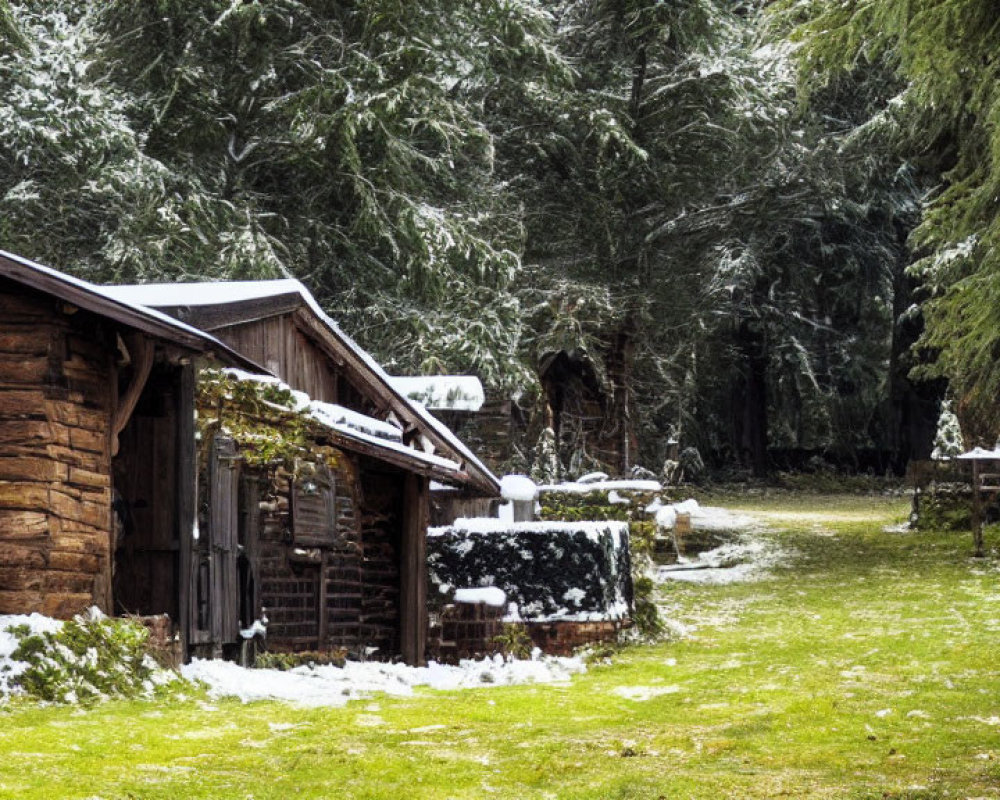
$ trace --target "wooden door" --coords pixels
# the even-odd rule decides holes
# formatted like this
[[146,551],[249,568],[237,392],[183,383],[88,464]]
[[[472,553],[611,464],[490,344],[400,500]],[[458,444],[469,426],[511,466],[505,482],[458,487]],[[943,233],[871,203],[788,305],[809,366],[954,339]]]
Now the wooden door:
[[214,652],[219,653],[224,645],[236,643],[238,638],[240,594],[238,566],[239,500],[239,461],[235,444],[230,438],[219,435],[214,438],[210,447],[206,480],[207,510],[205,529],[200,531],[193,572],[193,594],[196,599],[193,612],[191,640],[193,644],[211,645]]

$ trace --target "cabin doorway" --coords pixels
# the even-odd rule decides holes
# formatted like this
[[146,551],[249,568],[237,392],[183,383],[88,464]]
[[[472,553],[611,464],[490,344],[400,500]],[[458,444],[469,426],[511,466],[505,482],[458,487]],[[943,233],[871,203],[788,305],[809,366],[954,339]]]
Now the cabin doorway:
[[193,505],[193,456],[193,395],[183,367],[158,364],[154,366],[134,411],[118,438],[118,452],[113,461],[113,608],[116,615],[149,616],[167,614],[175,626],[183,627],[187,598],[185,574],[190,552],[191,524]]

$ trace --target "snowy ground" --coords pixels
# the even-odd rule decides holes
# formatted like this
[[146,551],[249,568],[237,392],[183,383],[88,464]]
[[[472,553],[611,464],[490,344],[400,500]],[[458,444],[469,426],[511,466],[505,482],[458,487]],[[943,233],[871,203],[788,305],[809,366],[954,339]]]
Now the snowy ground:
[[341,706],[352,700],[378,693],[400,696],[412,695],[415,687],[443,689],[479,688],[529,683],[565,683],[574,675],[587,669],[580,657],[571,658],[542,656],[536,651],[530,660],[505,661],[501,656],[479,660],[463,660],[457,667],[432,662],[426,667],[410,667],[400,664],[348,662],[343,668],[332,666],[299,667],[289,671],[243,668],[231,662],[197,659],[182,668],[182,675],[189,680],[204,682],[212,697],[234,697],[246,702],[257,700],[281,700],[307,706]]
[[61,628],[62,622],[49,618],[37,613],[29,615],[0,615],[0,699],[12,693],[11,681],[23,672],[27,665],[22,662],[13,660],[11,656],[18,646],[18,639],[7,629],[26,625],[33,633],[56,632]]
[[[348,662],[343,668],[333,666],[301,667],[288,671],[265,669],[247,669],[226,661],[197,659],[181,668],[183,678],[204,683],[212,697],[234,697],[246,702],[256,700],[281,700],[309,706],[341,706],[351,700],[379,693],[401,696],[413,694],[414,689],[421,686],[437,689],[477,688],[530,683],[562,683],[587,669],[581,658],[546,657],[536,651],[530,660],[506,661],[501,657],[462,661],[457,667],[433,663],[426,667],[418,668],[397,664]],[[11,627],[26,625],[35,633],[58,630],[63,623],[39,614],[26,615],[0,615],[0,700],[18,691],[12,682],[27,666],[11,657],[17,646],[17,638],[7,630]]]
[[750,516],[733,513],[723,508],[699,506],[694,500],[674,505],[677,511],[690,514],[692,528],[696,530],[729,531],[733,533],[733,540],[691,558],[682,557],[677,564],[663,565],[656,569],[654,579],[663,582],[671,580],[693,583],[720,584],[758,580],[765,576],[769,569],[786,560],[789,554],[783,550],[769,537],[763,534],[764,526]]

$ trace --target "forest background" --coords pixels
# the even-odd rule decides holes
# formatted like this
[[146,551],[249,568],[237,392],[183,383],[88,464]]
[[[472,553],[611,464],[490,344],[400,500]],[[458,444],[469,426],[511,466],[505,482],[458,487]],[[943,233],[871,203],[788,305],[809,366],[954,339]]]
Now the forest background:
[[[992,442],[998,430],[1000,322],[996,211],[1000,198],[1000,12],[990,0],[778,0],[772,3],[713,0],[168,0],[88,2],[81,0],[0,0],[0,247],[99,283],[299,277],[342,326],[394,373],[473,373],[493,397],[512,401],[524,433],[510,468],[531,468],[553,401],[544,378],[553,364],[600,395],[604,432],[623,439],[617,471],[639,463],[658,470],[675,442],[697,448],[712,468],[763,475],[776,466],[833,465],[886,472],[929,453],[942,398],[952,399],[968,441]],[[596,466],[580,433],[564,425],[554,442],[564,472]]]

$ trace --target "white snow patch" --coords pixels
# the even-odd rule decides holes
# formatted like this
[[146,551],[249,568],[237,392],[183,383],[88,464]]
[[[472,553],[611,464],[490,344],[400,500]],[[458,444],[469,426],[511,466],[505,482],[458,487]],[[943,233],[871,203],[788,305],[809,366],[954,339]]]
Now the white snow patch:
[[244,702],[263,700],[279,700],[305,706],[344,706],[348,701],[380,693],[398,696],[411,696],[416,687],[425,686],[432,689],[448,690],[534,683],[567,683],[574,674],[586,672],[582,658],[544,657],[536,648],[530,660],[506,660],[501,656],[477,660],[462,660],[457,667],[430,662],[427,667],[412,667],[399,664],[348,661],[343,668],[329,665],[299,667],[289,671],[244,668],[228,661],[196,659],[181,669],[186,679],[205,683],[212,698],[235,697]]
[[602,535],[610,533],[616,547],[620,547],[628,534],[628,523],[616,521],[538,521],[509,523],[495,518],[476,517],[456,519],[451,525],[428,528],[427,536],[440,536],[452,533],[480,535],[503,535],[517,533],[533,534],[568,533],[583,532],[593,541],[599,541]]
[[597,491],[609,492],[613,490],[620,492],[658,492],[662,490],[662,485],[656,480],[598,480],[585,482],[581,479],[574,482],[570,482],[558,484],[546,484],[538,487],[540,492],[549,492],[573,494],[584,494]]
[[714,549],[700,553],[696,559],[685,559],[676,564],[659,566],[654,578],[661,582],[669,580],[716,585],[754,581],[764,577],[768,569],[778,565],[786,559],[788,554],[772,542],[744,532],[736,541],[726,543]]
[[538,497],[538,488],[534,482],[527,476],[518,474],[509,474],[502,477],[500,482],[501,494],[504,500],[528,502],[533,501]]
[[497,587],[491,586],[487,587],[461,588],[456,590],[454,594],[454,602],[461,604],[484,604],[493,607],[503,607],[506,603],[507,599],[506,594],[503,590]]
[[638,686],[619,686],[612,689],[613,693],[627,700],[638,702],[643,702],[659,696],[678,693],[681,687],[675,685],[663,686]]
[[21,674],[29,666],[24,662],[13,660],[12,655],[19,645],[19,639],[14,634],[7,632],[9,628],[27,625],[32,635],[44,633],[57,633],[62,627],[64,622],[35,613],[28,615],[0,615],[0,698],[16,691],[12,685],[12,680]]
[[678,513],[696,514],[700,509],[700,505],[695,499],[689,499],[673,505],[674,509]]
[[481,382],[477,377],[462,375],[438,375],[436,376],[390,376],[389,381],[395,389],[412,401],[417,402],[431,410],[479,411],[485,401],[485,393]]
[[676,523],[677,512],[674,506],[669,505],[659,508],[655,513],[655,521],[658,527],[665,529],[673,529]]

